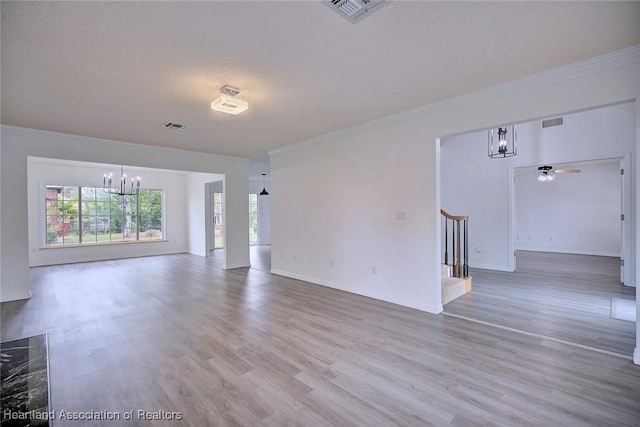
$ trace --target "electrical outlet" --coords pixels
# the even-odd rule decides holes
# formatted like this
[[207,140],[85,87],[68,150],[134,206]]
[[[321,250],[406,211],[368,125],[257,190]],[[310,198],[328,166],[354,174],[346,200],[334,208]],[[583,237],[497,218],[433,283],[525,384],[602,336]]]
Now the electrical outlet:
[[333,268],[334,266],[334,261],[332,260],[329,261],[329,266]]
[[372,266],[372,274],[375,275],[377,274],[377,268],[374,266]]

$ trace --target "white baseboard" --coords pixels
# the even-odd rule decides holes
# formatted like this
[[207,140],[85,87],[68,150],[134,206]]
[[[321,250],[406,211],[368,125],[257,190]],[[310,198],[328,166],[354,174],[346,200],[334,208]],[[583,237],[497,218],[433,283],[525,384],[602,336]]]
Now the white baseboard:
[[[78,248],[87,249],[90,251],[94,248],[99,248],[98,246],[94,247],[87,245],[87,248],[81,247],[64,248],[46,249],[52,251],[58,251],[62,253],[64,251],[72,255],[68,257],[65,256],[57,259],[51,259],[35,261],[30,260],[29,267],[37,267],[68,264],[79,263],[104,261],[154,256],[170,255],[184,253],[189,253],[181,248],[158,251],[159,250],[139,251],[132,253],[121,253],[111,252],[107,254],[103,253],[94,254],[90,253],[83,253],[82,256],[78,256]],[[151,245],[151,243],[144,243],[143,245]]]
[[248,263],[232,263],[226,264],[226,263],[223,265],[223,269],[227,270],[231,269],[242,268],[250,267],[250,264]]
[[584,255],[601,256],[612,257],[620,258],[620,254],[618,251],[617,253],[601,251],[593,251],[571,250],[567,250],[547,248],[534,248],[529,247],[525,248],[516,248],[516,251],[526,251],[537,252],[556,253],[569,254]]
[[489,264],[473,263],[469,263],[469,267],[474,268],[489,270],[501,271],[508,272],[512,272],[514,271],[508,268],[509,267],[494,265]]
[[19,293],[13,294],[7,297],[3,294],[0,302],[4,303],[5,302],[16,301],[29,299],[33,296],[30,290],[28,291],[23,293]]
[[303,281],[309,283],[319,285],[362,296],[418,310],[433,314],[438,314],[443,311],[443,307],[441,303],[433,304],[418,304],[413,300],[408,300],[400,298],[391,298],[387,295],[380,294],[367,289],[357,288],[349,288],[341,284],[322,279],[281,270],[276,269],[272,269],[270,273],[277,275]]

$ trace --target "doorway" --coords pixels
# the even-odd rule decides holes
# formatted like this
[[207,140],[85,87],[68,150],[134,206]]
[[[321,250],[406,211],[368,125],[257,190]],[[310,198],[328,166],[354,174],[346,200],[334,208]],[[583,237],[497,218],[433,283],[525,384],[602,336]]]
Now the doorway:
[[270,272],[271,268],[271,210],[270,195],[261,195],[260,194],[249,194],[249,229],[250,255],[251,267],[260,270]]
[[[539,165],[515,167],[511,173],[513,177],[510,187],[513,213],[511,231],[514,251],[530,251],[592,255],[618,258],[620,265],[624,264],[623,259],[630,258],[629,247],[625,243],[625,235],[629,232],[625,218],[630,218],[630,212],[625,212],[630,205],[628,189],[629,185],[629,156],[626,157],[544,165],[541,170]],[[624,283],[624,269],[620,270],[620,282]],[[628,281],[630,286],[631,275],[627,274]],[[512,270],[518,271],[515,262]]]
[[212,205],[213,217],[213,249],[224,249],[224,198],[222,192],[214,191],[212,200],[213,206]]
[[[483,131],[441,138],[440,157],[441,207],[455,215],[470,215],[469,260],[473,285],[472,292],[444,306],[445,313],[559,341],[571,342],[629,358],[635,345],[635,323],[612,318],[612,298],[635,300],[635,288],[621,285],[621,279],[635,287],[635,247],[630,225],[636,221],[631,199],[634,172],[629,166],[630,153],[635,153],[635,103],[627,103],[564,115],[564,125],[550,128],[541,127],[541,120],[518,124],[518,155],[508,159],[489,159],[487,155],[487,133]],[[534,203],[529,210],[534,220],[548,220],[539,235],[517,230],[515,185],[521,168],[531,168],[531,185],[560,183],[560,174],[553,183],[535,181],[537,166],[549,164],[557,168],[574,160],[582,162],[604,159],[610,161],[614,170],[607,188],[615,193],[616,199],[608,205],[610,209],[607,230],[601,229],[603,221],[581,221],[582,226],[594,228],[596,233],[607,233],[607,239],[593,235],[583,244],[607,240],[607,250],[587,249],[582,251],[564,247],[564,253],[551,252],[554,244],[568,243],[561,238],[565,231],[583,238],[583,231],[569,228],[554,217],[555,213],[573,215],[566,206],[558,207],[558,200]],[[626,161],[625,174],[620,178],[620,164]],[[606,135],[603,129],[614,129],[617,135]],[[622,271],[620,265],[621,257],[625,262]],[[623,213],[625,224],[619,224]],[[553,233],[544,234],[551,226]],[[522,247],[529,242],[533,244],[528,248]],[[518,233],[521,240],[516,244]]]
[[224,180],[206,183],[205,188],[206,197],[205,204],[206,227],[205,227],[207,251],[207,256],[211,257],[224,258],[224,253],[226,236],[225,225],[226,215],[224,185]]

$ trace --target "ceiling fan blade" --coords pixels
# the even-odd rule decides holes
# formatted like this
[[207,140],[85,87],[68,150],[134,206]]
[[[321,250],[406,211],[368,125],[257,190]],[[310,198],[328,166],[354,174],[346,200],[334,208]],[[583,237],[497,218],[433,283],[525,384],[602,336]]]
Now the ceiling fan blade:
[[582,171],[579,169],[558,169],[553,172],[557,173],[579,173]]

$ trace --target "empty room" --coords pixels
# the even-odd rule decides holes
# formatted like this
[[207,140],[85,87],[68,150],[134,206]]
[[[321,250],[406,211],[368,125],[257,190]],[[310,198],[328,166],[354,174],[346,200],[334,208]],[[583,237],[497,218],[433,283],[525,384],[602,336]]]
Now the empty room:
[[[489,323],[580,345],[622,356],[631,354],[635,346],[635,287],[634,278],[635,260],[631,253],[631,231],[625,219],[632,217],[629,161],[635,146],[635,103],[624,103],[547,119],[530,121],[514,125],[517,136],[517,155],[492,159],[487,154],[488,131],[479,131],[443,138],[441,150],[442,191],[441,204],[449,210],[469,215],[469,274],[472,278],[472,290],[444,305],[447,314]],[[628,306],[629,316],[619,312]],[[474,162],[474,169],[463,167]],[[484,203],[488,199],[503,202]]]
[[26,2],[1,1],[0,232],[1,408],[2,426],[135,426],[499,425],[636,426],[640,418],[640,333],[636,320],[640,114],[640,2],[449,2],[368,0],[157,2]]

